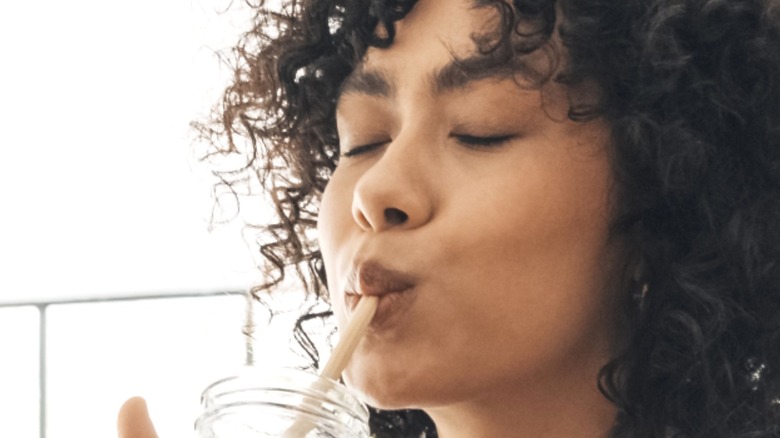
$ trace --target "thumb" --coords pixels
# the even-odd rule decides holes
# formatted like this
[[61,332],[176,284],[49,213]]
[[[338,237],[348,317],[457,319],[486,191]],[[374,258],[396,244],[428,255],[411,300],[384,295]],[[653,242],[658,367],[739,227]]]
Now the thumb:
[[117,425],[119,438],[158,438],[156,432],[149,416],[145,400],[139,397],[133,397],[125,402],[121,408],[118,416]]

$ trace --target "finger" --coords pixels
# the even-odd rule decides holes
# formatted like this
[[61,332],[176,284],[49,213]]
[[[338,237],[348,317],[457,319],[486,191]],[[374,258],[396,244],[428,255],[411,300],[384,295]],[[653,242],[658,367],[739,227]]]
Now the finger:
[[138,397],[133,397],[125,402],[121,408],[118,416],[117,425],[119,438],[159,438],[150,419],[145,399]]

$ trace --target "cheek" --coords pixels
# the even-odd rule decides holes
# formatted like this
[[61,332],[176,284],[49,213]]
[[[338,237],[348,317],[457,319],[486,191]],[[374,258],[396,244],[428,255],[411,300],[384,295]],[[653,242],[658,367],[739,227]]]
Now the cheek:
[[346,320],[344,313],[343,302],[339,299],[343,286],[338,274],[344,270],[342,264],[346,263],[344,254],[348,254],[347,245],[349,232],[355,225],[350,212],[352,195],[352,190],[348,182],[336,171],[327,186],[321,198],[317,224],[319,245],[322,255],[327,277],[327,286],[334,312],[340,327]]
[[[337,249],[344,239],[351,220],[350,208],[352,191],[337,169],[325,189],[320,202],[317,225],[318,233],[318,240],[328,274],[332,272],[335,262]],[[329,281],[333,280],[329,275]]]
[[[468,203],[472,208],[464,211],[448,230],[451,235],[438,240],[448,243],[442,265],[451,266],[450,275],[444,277],[447,290],[462,291],[460,295],[449,298],[458,300],[458,307],[474,313],[463,315],[461,321],[488,321],[477,328],[487,331],[493,331],[507,342],[523,339],[539,351],[547,351],[556,346],[567,352],[583,340],[581,333],[601,334],[601,312],[604,308],[606,280],[612,276],[611,250],[608,245],[609,228],[607,203],[608,175],[605,163],[597,162],[590,165],[568,166],[571,171],[564,175],[559,172],[534,172],[529,169],[521,181],[503,186],[501,197],[470,197]],[[516,199],[514,203],[497,203],[496,199]],[[469,222],[468,233],[457,225]],[[534,343],[543,338],[545,342]]]

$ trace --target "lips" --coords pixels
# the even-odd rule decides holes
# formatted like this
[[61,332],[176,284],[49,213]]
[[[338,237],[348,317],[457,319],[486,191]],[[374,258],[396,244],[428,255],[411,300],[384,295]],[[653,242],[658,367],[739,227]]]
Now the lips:
[[406,273],[388,268],[376,261],[366,261],[356,266],[348,275],[345,290],[345,299],[348,310],[353,310],[359,299],[359,295],[378,296],[379,300],[377,311],[371,324],[371,328],[378,328],[387,324],[395,316],[401,313],[410,305],[414,295],[413,291],[416,283],[414,277]]

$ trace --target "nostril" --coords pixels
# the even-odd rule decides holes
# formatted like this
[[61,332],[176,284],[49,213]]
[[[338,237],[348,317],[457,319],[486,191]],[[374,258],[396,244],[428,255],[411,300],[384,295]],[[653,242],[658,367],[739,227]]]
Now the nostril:
[[390,225],[399,225],[405,223],[408,219],[408,215],[404,212],[396,208],[386,208],[384,211],[384,217],[386,222]]

